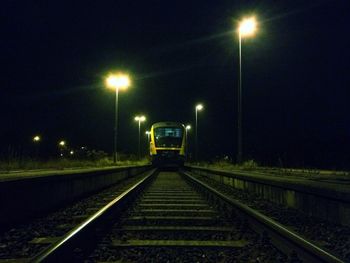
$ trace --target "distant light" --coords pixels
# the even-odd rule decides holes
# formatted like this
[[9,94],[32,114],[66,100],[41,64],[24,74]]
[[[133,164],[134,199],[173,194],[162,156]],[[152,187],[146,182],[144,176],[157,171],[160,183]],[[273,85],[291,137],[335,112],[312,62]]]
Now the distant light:
[[246,18],[242,20],[239,24],[239,28],[238,29],[241,36],[241,37],[250,36],[254,34],[256,32],[257,24],[255,17],[249,17],[251,18]]
[[70,152],[70,155],[74,155],[74,151],[72,149]]
[[135,119],[135,121],[139,121],[142,122],[146,120],[146,117],[144,116],[137,116],[133,119]]
[[191,128],[190,124],[189,126],[188,124],[185,128],[187,129],[185,130],[190,130]]
[[33,137],[33,141],[35,142],[39,142],[41,140],[40,136],[37,135]]
[[148,135],[150,134],[150,131],[146,131],[145,134]]
[[63,153],[61,153],[60,156],[63,157]]
[[125,89],[129,87],[130,85],[130,79],[128,75],[123,74],[119,73],[120,74],[110,74],[106,79],[106,85],[108,88],[119,89]]
[[62,140],[62,141],[59,142],[60,147],[61,146],[65,146],[66,144],[66,142]]
[[202,104],[198,104],[197,106],[196,104],[196,110],[201,111],[203,109],[203,105]]

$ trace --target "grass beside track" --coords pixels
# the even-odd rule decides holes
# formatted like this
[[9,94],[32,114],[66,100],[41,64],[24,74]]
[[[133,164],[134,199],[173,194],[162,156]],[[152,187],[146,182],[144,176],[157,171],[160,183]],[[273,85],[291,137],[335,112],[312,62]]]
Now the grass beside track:
[[0,161],[0,174],[7,174],[23,172],[30,172],[52,170],[78,169],[87,168],[100,168],[120,166],[145,165],[149,163],[148,159],[143,159],[139,161],[131,160],[119,161],[114,165],[113,161],[107,158],[94,161],[86,160],[79,160],[59,159],[44,161],[35,161],[31,160],[17,161],[12,161],[8,162]]

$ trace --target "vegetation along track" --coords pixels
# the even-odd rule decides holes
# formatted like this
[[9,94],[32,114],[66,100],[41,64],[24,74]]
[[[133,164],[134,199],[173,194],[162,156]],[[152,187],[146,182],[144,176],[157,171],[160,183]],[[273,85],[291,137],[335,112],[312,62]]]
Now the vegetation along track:
[[35,257],[33,262],[70,260],[90,262],[199,262],[302,262],[343,262],[299,237],[271,220],[250,209],[238,204],[187,174],[170,171],[152,172],[152,173],[128,189],[86,221],[69,233],[62,239]]

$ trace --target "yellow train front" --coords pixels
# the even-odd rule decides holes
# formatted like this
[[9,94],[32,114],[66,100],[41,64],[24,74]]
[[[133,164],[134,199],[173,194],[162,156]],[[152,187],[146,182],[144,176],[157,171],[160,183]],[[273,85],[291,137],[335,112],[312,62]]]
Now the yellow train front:
[[153,165],[160,166],[183,166],[185,159],[185,127],[183,124],[175,122],[159,122],[152,125],[150,135],[150,153]]

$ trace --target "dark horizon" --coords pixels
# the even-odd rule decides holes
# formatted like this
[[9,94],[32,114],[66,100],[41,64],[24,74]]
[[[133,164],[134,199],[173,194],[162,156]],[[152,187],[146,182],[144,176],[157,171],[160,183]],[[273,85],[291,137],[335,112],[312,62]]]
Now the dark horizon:
[[[18,152],[32,152],[32,136],[39,134],[43,137],[42,146],[46,154],[53,154],[59,139],[65,139],[73,147],[84,146],[113,153],[114,92],[104,87],[104,78],[110,72],[119,70],[130,73],[132,84],[129,90],[120,92],[118,151],[137,154],[137,125],[133,117],[142,112],[147,118],[142,134],[154,123],[160,121],[177,121],[194,126],[194,106],[200,101],[206,108],[199,115],[199,137],[201,157],[206,160],[227,156],[236,158],[237,134],[238,41],[235,29],[239,20],[246,15],[254,14],[260,24],[255,37],[244,39],[242,47],[243,95],[243,155],[245,160],[252,159],[263,165],[348,169],[350,156],[349,77],[348,71],[349,55],[348,16],[349,10],[347,1],[297,1],[270,1],[199,1],[168,3],[149,2],[129,3],[108,0],[103,3],[79,1],[41,4],[37,3],[4,1],[1,12],[3,22],[1,48],[2,66],[0,109],[2,115],[0,152],[5,159],[10,147]],[[189,140],[194,139],[192,132]]]

